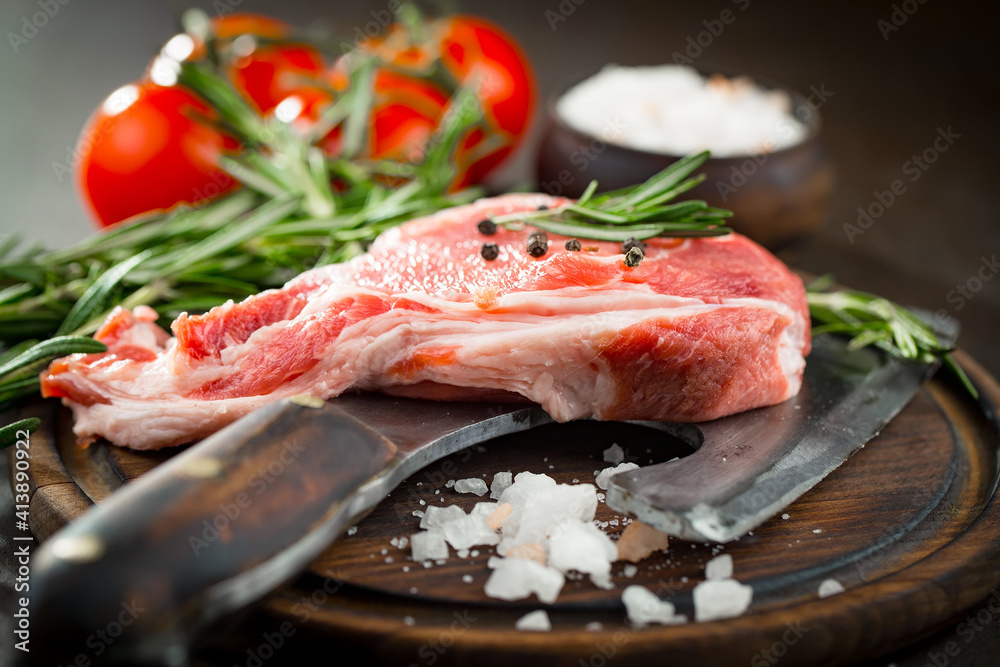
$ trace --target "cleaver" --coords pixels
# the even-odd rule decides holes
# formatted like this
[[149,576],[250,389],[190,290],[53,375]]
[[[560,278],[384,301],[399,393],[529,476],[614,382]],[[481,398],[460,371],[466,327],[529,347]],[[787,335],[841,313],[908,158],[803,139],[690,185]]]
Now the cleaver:
[[[81,655],[91,664],[185,665],[189,645],[209,623],[253,603],[301,571],[406,477],[436,460],[477,443],[552,422],[541,408],[524,404],[442,403],[357,393],[326,401],[305,395],[269,404],[186,450],[119,491],[52,536],[33,557],[30,598],[32,638],[29,664],[77,664]],[[856,452],[903,408],[937,366],[896,359],[871,348],[849,352],[844,338],[825,335],[815,338],[799,395],[783,403],[700,424],[641,423],[688,442],[696,451],[685,458],[621,473],[612,478],[606,503],[665,532],[689,540],[725,542],[745,534],[788,506]],[[112,642],[94,641],[94,631],[113,625],[119,633]],[[953,340],[957,329],[941,336]]]

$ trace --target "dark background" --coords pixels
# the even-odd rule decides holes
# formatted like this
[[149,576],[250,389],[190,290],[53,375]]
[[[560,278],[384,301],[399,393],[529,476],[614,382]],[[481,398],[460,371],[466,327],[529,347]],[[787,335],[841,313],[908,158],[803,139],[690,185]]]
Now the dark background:
[[[959,307],[951,291],[973,278],[1000,249],[1000,192],[996,164],[1000,140],[996,125],[1000,88],[996,10],[991,2],[772,2],[760,0],[643,3],[625,0],[461,2],[462,9],[488,16],[516,36],[533,62],[543,95],[564,79],[607,62],[642,64],[668,62],[727,7],[737,15],[698,57],[695,65],[763,76],[804,92],[815,86],[833,93],[821,108],[824,137],[837,173],[827,224],[819,234],[780,253],[791,265],[817,273],[833,272],[843,283],[957,317],[965,327],[960,343],[995,374],[1000,374],[1000,349],[993,329],[1000,323],[1000,280],[985,268],[981,289]],[[68,178],[59,178],[52,164],[64,163],[84,120],[110,91],[139,77],[150,58],[176,30],[179,12],[193,4],[215,13],[213,2],[142,2],[134,0],[71,0],[16,52],[7,33],[21,32],[24,18],[40,10],[36,0],[4,0],[0,7],[0,210],[3,231],[16,230],[54,246],[80,239],[91,231]],[[267,12],[298,26],[316,26],[349,35],[387,5],[385,1],[354,2],[219,0],[243,11]],[[949,128],[960,137],[863,235],[850,242],[842,226],[856,221],[858,206],[867,207],[902,174],[903,164],[932,144],[940,128]],[[948,664],[997,664],[1000,627],[995,624]],[[530,179],[533,154],[529,147],[505,173],[506,183]],[[878,664],[924,665],[934,645],[926,644]],[[878,21],[891,21],[895,6],[916,11],[890,33]],[[938,647],[956,636],[950,629],[935,640]],[[0,534],[4,554],[9,553],[9,536]]]

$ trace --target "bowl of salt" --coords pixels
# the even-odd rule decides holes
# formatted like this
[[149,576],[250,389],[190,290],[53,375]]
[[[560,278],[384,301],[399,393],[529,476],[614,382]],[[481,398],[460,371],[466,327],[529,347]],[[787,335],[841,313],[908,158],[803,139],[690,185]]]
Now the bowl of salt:
[[711,205],[735,212],[729,226],[773,249],[813,232],[825,222],[833,172],[821,140],[819,108],[826,99],[823,89],[813,89],[808,96],[746,76],[705,72],[681,65],[627,67],[612,65],[569,81],[547,99],[544,132],[537,158],[537,174],[541,192],[577,198],[594,179],[602,192],[640,183],[687,154],[709,149],[712,155],[700,170],[707,178],[684,197],[705,200]]

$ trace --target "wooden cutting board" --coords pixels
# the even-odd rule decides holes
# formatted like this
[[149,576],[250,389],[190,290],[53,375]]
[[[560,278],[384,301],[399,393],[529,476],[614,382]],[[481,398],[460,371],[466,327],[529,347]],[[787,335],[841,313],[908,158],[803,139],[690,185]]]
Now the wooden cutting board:
[[[628,664],[775,664],[836,664],[884,654],[938,630],[984,599],[1000,581],[1000,505],[997,501],[1000,387],[977,363],[960,353],[956,356],[983,391],[978,404],[951,382],[938,378],[928,383],[904,411],[859,453],[786,511],[746,537],[723,547],[672,540],[669,551],[645,560],[631,579],[624,576],[621,563],[613,567],[615,590],[603,591],[584,581],[569,581],[555,604],[544,607],[533,600],[508,604],[483,595],[490,548],[425,569],[389,542],[419,529],[413,512],[431,505],[457,504],[466,509],[487,498],[456,494],[446,480],[483,476],[488,482],[496,471],[547,473],[560,482],[593,481],[604,448],[617,441],[640,466],[686,454],[685,445],[634,425],[588,422],[546,426],[530,432],[501,438],[442,460],[409,479],[311,566],[309,572],[270,596],[263,604],[209,636],[202,656],[216,656],[221,664],[249,664],[276,655],[293,664],[315,654],[407,665],[510,664],[604,665],[612,657]],[[41,416],[43,428],[31,438],[31,530],[40,540],[176,452],[143,453],[120,449],[101,442],[83,450],[74,444],[69,413],[53,401],[38,402],[22,410],[23,416]],[[693,616],[691,590],[704,576],[704,564],[718,552],[733,555],[736,579],[755,588],[750,613],[732,620],[636,630],[627,624],[619,596],[626,585],[640,584],[675,602],[679,612]],[[526,612],[546,607],[554,627],[550,633],[518,632],[513,623]],[[621,530],[621,518],[601,502],[597,514],[610,531]],[[821,581],[838,580],[847,592],[820,600],[817,593]],[[600,631],[585,627],[599,621]]]

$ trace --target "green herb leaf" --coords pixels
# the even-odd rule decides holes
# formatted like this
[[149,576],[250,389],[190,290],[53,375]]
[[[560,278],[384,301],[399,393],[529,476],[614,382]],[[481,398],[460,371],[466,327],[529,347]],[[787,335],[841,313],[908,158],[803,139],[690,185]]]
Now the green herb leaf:
[[76,332],[98,312],[106,307],[112,291],[129,272],[151,256],[151,251],[147,250],[112,267],[99,277],[74,305],[69,312],[56,332],[57,336]]
[[14,445],[20,438],[19,433],[25,431],[29,433],[38,429],[41,425],[41,420],[37,418],[26,418],[7,425],[0,428],[0,450]]
[[92,338],[75,336],[58,336],[33,345],[16,356],[0,365],[0,379],[22,368],[43,360],[64,356],[75,353],[96,353],[106,351],[106,345]]
[[710,207],[702,200],[668,203],[705,180],[703,176],[690,177],[710,157],[707,151],[680,159],[642,184],[595,196],[597,181],[590,183],[579,200],[545,210],[494,217],[493,222],[509,229],[519,229],[525,224],[566,236],[603,241],[623,241],[629,238],[646,239],[658,236],[675,237],[705,237],[731,234],[731,229],[720,223],[732,215],[731,211]]
[[850,335],[851,339],[847,349],[852,351],[873,345],[898,358],[926,362],[940,358],[944,367],[953,373],[974,398],[978,398],[978,392],[966,374],[950,355],[951,348],[941,341],[933,328],[911,311],[887,299],[863,292],[846,290],[829,292],[824,290],[834,282],[825,276],[814,281],[807,288],[807,297],[812,319],[820,324],[813,326],[812,335],[827,333]]

